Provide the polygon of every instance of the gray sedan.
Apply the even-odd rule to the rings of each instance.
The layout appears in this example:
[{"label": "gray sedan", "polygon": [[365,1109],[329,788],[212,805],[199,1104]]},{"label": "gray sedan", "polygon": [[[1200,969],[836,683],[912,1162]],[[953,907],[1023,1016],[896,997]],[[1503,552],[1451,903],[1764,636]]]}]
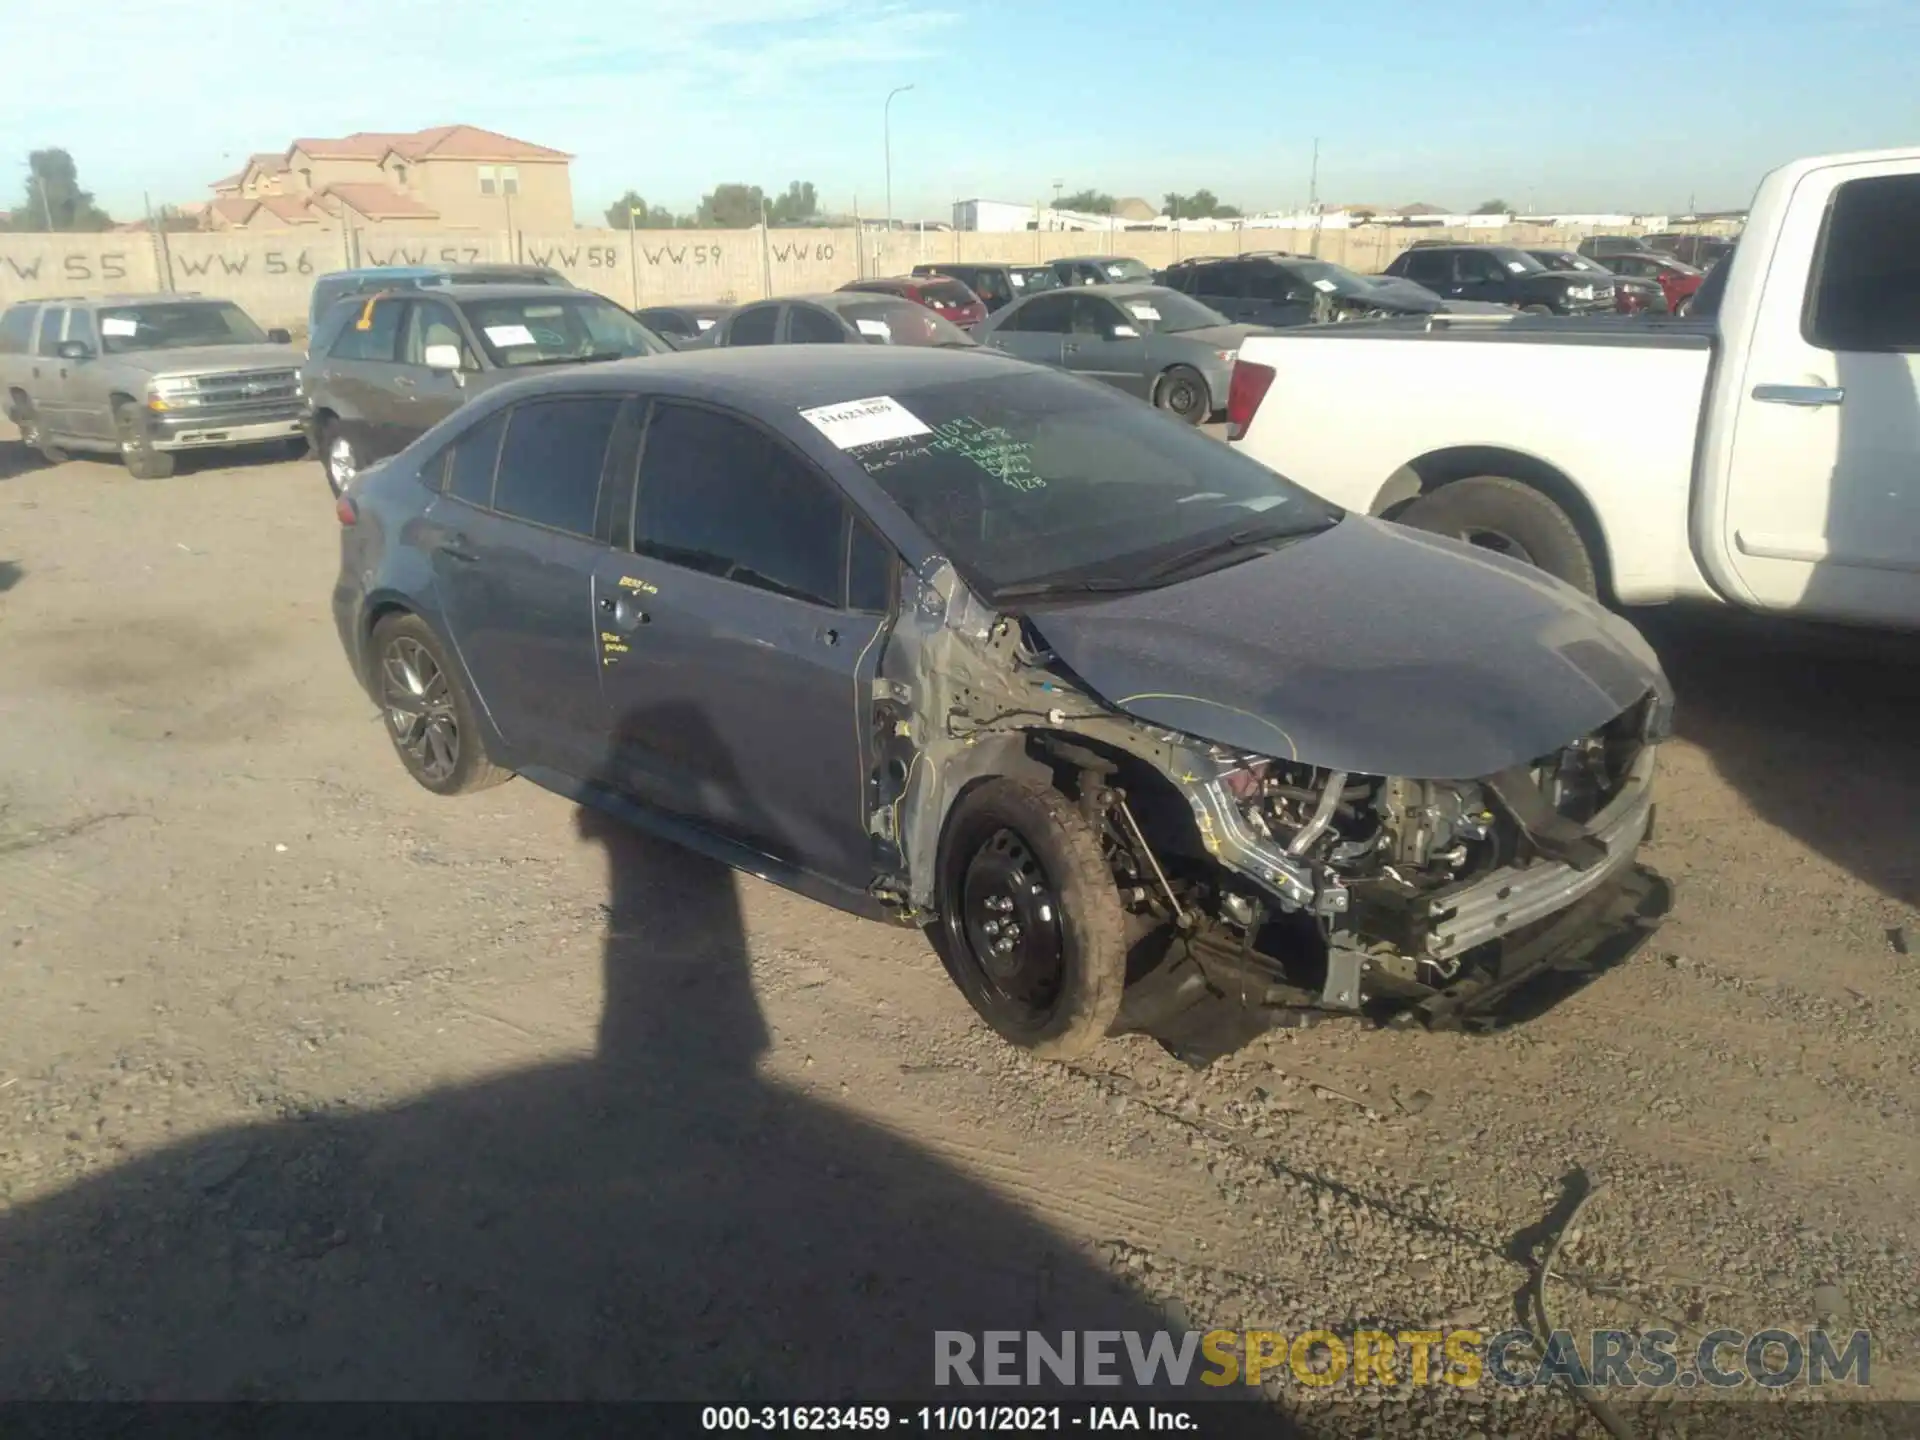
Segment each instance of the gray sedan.
[{"label": "gray sedan", "polygon": [[1225,408],[1232,369],[1240,343],[1249,336],[1275,333],[1271,328],[1233,324],[1215,310],[1176,291],[1156,285],[1138,284],[1054,290],[1028,297],[993,314],[977,332],[983,345],[1032,361],[1055,366],[1111,384],[1195,425]]}]

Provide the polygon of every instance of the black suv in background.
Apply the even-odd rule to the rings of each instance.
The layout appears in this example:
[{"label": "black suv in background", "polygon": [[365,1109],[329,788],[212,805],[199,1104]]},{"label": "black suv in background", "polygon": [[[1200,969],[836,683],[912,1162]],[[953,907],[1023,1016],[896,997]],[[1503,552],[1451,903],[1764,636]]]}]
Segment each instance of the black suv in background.
[{"label": "black suv in background", "polygon": [[1443,296],[1505,305],[1524,312],[1563,315],[1589,315],[1613,312],[1616,302],[1614,282],[1596,275],[1552,271],[1524,250],[1504,245],[1417,244],[1386,266],[1385,274],[1413,281]]},{"label": "black suv in background", "polygon": [[1040,290],[1054,288],[1060,283],[1048,266],[996,263],[952,262],[929,262],[915,265],[911,274],[916,277],[943,276],[960,281],[971,289],[985,305],[989,314],[1018,299]]},{"label": "black suv in background", "polygon": [[1238,323],[1285,327],[1363,316],[1439,313],[1447,308],[1438,296],[1415,284],[1370,280],[1338,265],[1310,257],[1277,252],[1233,257],[1202,257],[1176,262],[1158,276],[1155,282],[1193,297]]}]

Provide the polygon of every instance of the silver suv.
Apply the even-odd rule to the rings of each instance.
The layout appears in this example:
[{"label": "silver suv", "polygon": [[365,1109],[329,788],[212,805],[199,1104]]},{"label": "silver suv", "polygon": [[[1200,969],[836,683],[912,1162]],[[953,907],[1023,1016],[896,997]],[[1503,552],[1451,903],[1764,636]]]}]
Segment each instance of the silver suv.
[{"label": "silver suv", "polygon": [[273,444],[291,451],[305,446],[297,371],[301,356],[285,330],[262,331],[237,305],[225,300],[176,293],[39,299],[16,303],[0,314],[0,402],[26,442],[57,464],[68,450],[118,453],[135,478],[165,478],[181,451]]}]

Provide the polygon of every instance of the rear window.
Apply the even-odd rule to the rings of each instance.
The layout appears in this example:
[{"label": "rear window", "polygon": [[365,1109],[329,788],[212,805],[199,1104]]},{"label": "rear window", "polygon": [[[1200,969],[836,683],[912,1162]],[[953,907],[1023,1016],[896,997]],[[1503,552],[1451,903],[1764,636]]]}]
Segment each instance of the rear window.
[{"label": "rear window", "polygon": [[965,286],[955,281],[947,280],[924,284],[920,287],[923,295],[928,301],[951,306],[961,306],[976,303],[976,296]]},{"label": "rear window", "polygon": [[837,313],[855,327],[864,341],[869,344],[916,346],[970,346],[974,344],[964,331],[920,304],[878,295],[868,298],[848,298],[832,306]]}]

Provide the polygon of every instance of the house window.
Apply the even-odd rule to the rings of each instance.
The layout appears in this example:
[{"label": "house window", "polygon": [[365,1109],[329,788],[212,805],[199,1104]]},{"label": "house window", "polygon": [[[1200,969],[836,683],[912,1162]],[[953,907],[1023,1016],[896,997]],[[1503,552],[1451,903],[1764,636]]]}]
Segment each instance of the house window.
[{"label": "house window", "polygon": [[500,166],[499,171],[499,176],[502,192],[507,195],[514,195],[519,193],[517,166]]},{"label": "house window", "polygon": [[515,195],[519,193],[517,166],[501,166],[483,165],[477,167],[479,182],[479,190],[482,195]]},{"label": "house window", "polygon": [[407,181],[407,167],[403,164],[396,164],[392,170],[394,181],[398,187],[405,188]]},{"label": "house window", "polygon": [[484,165],[477,167],[479,182],[479,190],[482,195],[493,195],[498,193],[496,167]]},{"label": "house window", "polygon": [[312,172],[310,167],[302,167],[299,171],[301,182],[301,189],[310,191],[312,188]]}]

